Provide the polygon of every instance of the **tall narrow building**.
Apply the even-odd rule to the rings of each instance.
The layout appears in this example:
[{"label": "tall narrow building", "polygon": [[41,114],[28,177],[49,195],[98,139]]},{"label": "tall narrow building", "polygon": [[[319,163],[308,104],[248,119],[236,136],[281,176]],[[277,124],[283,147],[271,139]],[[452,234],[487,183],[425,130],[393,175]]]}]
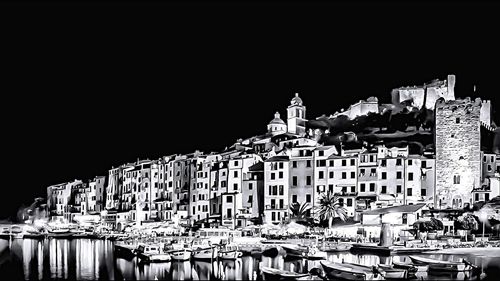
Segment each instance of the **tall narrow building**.
[{"label": "tall narrow building", "polygon": [[306,108],[303,104],[302,100],[296,92],[294,99],[293,97],[291,101],[291,105],[287,109],[287,123],[288,133],[295,134],[301,136],[305,135],[306,131],[306,121],[307,123],[306,114]]},{"label": "tall narrow building", "polygon": [[481,170],[480,165],[480,159],[481,155],[480,148],[480,123],[481,99],[477,98],[474,102],[469,98],[466,99],[446,101],[441,99],[436,102],[435,119],[436,170],[436,193],[434,197],[434,203],[437,208],[462,208],[472,203],[472,190],[480,185]]}]

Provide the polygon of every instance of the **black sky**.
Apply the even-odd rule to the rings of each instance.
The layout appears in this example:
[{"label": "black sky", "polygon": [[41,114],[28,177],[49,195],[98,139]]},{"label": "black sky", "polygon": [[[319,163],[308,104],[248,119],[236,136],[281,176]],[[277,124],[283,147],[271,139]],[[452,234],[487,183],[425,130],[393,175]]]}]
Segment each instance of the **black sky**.
[{"label": "black sky", "polygon": [[236,139],[262,133],[277,109],[283,114],[295,92],[299,92],[307,108],[308,117],[330,114],[360,99],[375,95],[388,101],[390,90],[395,87],[421,84],[436,78],[445,79],[450,72],[457,75],[457,97],[473,96],[473,85],[477,85],[477,95],[498,102],[495,98],[499,78],[498,7],[492,4],[405,4],[390,2],[373,4],[277,3],[271,5],[214,3],[210,4],[131,5],[61,5],[2,8],[2,80],[3,189],[6,195],[0,197],[0,218],[15,214],[20,205],[30,203],[34,196],[45,196],[45,186],[74,179],[88,179],[96,175],[105,175],[110,167],[141,158],[156,158],[167,154],[218,150],[233,144]]}]

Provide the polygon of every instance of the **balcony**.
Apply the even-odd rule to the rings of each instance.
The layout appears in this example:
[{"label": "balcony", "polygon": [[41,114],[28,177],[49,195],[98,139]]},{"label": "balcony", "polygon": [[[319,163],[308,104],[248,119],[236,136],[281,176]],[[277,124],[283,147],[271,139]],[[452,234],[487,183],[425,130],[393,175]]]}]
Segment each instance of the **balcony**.
[{"label": "balcony", "polygon": [[283,205],[280,209],[280,206],[278,205],[265,205],[265,209],[268,210],[288,210],[288,205]]},{"label": "balcony", "polygon": [[339,196],[357,196],[358,194],[358,192],[350,192],[340,191],[342,192],[338,192],[334,193],[334,195]]}]

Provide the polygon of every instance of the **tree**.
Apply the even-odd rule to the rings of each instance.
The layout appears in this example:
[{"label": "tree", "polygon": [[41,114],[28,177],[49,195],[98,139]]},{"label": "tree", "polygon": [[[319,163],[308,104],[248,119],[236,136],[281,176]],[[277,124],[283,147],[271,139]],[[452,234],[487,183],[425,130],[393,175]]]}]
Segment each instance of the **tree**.
[{"label": "tree", "polygon": [[291,218],[294,219],[300,220],[308,217],[309,211],[310,209],[311,211],[312,207],[308,202],[301,203],[297,202],[293,203],[292,203],[290,207],[291,214]]},{"label": "tree", "polygon": [[343,203],[339,202],[339,197],[332,194],[333,193],[327,192],[329,193],[323,193],[320,198],[318,207],[317,208],[316,215],[320,220],[324,221],[328,221],[328,227],[330,228],[332,227],[333,219],[336,217],[340,218],[342,221],[346,221],[347,217],[347,210],[343,207]]},{"label": "tree", "polygon": [[469,231],[474,230],[478,230],[479,226],[477,221],[475,217],[471,214],[463,214],[465,215],[459,217],[454,221],[454,225],[455,229],[460,230],[465,230],[466,232],[465,238],[467,242],[467,236]]}]

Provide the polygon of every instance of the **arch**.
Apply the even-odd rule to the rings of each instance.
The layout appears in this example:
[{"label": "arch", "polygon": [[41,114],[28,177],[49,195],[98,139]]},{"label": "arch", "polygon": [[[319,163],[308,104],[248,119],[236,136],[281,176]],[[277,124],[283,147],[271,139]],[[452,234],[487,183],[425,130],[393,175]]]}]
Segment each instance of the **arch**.
[{"label": "arch", "polygon": [[118,231],[122,231],[121,227],[122,229],[122,225],[120,221],[118,224],[117,222],[117,229]]}]

